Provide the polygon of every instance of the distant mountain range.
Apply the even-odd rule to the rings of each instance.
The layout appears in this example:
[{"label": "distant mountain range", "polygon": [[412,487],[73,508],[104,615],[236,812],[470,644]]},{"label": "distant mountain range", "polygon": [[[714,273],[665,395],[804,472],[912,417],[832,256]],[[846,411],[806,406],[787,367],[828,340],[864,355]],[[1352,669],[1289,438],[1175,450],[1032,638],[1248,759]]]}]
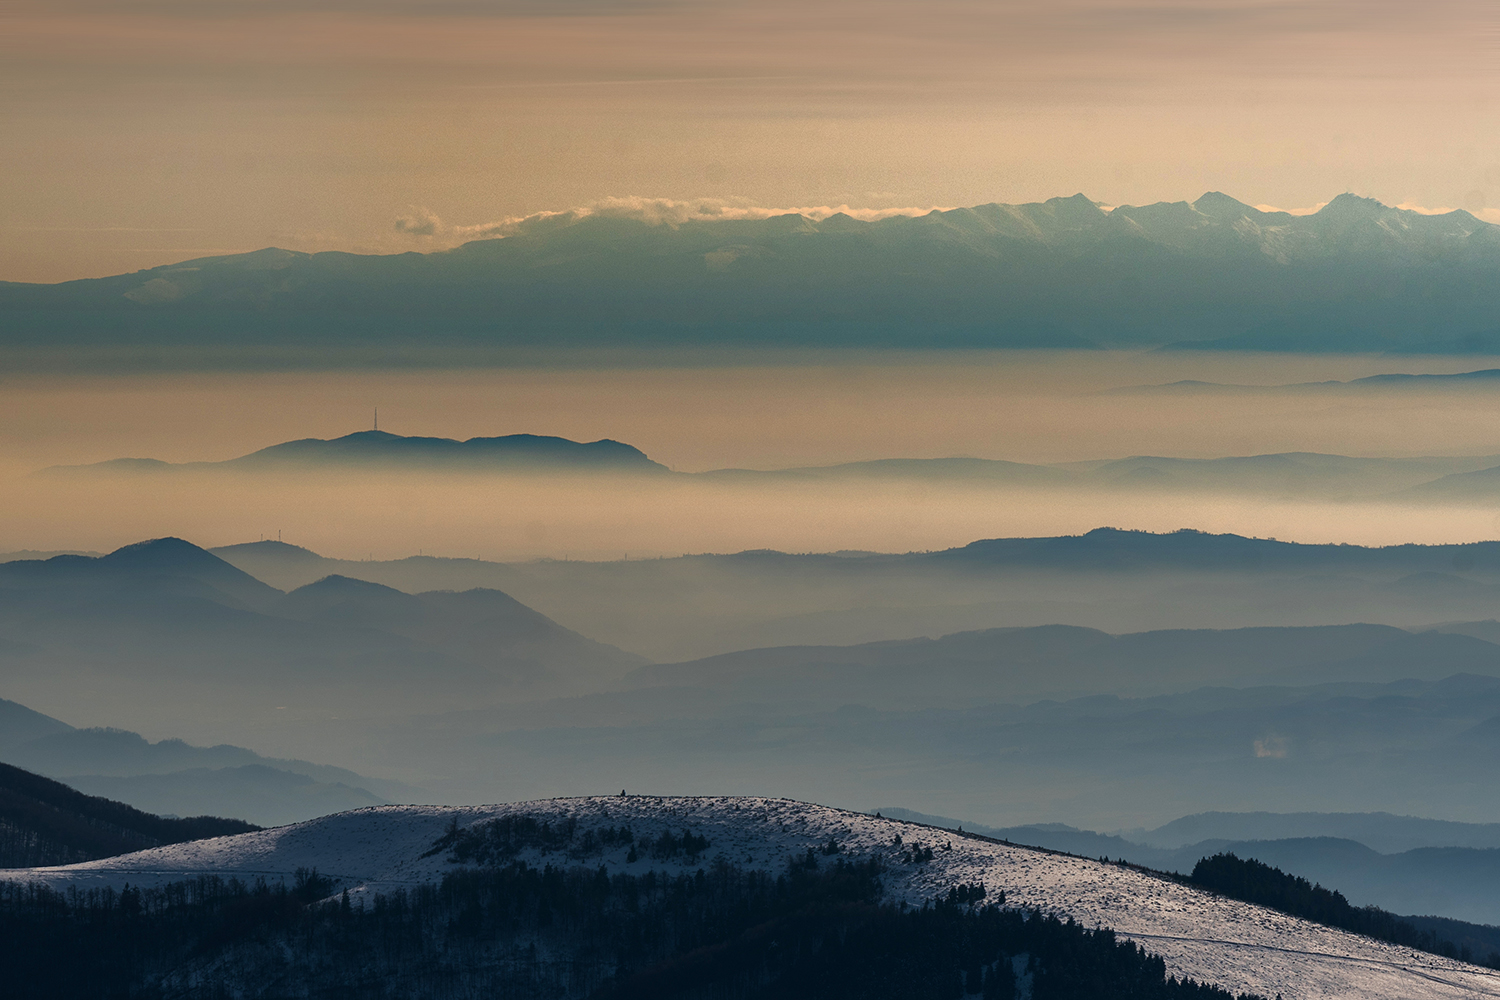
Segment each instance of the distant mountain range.
[{"label": "distant mountain range", "polygon": [[[422,557],[390,563],[335,562],[287,544],[259,542],[208,552],[177,539],[156,540],[98,557],[0,563],[0,670],[9,699],[190,741],[252,745],[277,758],[103,730],[77,730],[14,705],[0,716],[17,743],[0,758],[157,811],[169,799],[209,804],[237,794],[263,823],[278,808],[398,794],[353,775],[295,761],[324,760],[420,785],[446,801],[482,801],[584,788],[697,789],[719,782],[807,797],[907,804],[1000,825],[1047,817],[1112,830],[1203,810],[1393,810],[1482,821],[1500,818],[1488,797],[1500,736],[1500,626],[1489,620],[1500,603],[1500,544],[1389,547],[1317,546],[1188,532],[1165,535],[1103,530],[1076,537],[990,540],[955,550],[897,555],[790,555],[766,551],[633,562],[498,564]],[[1207,821],[1152,850],[1214,840],[1358,839],[1350,829],[1216,829]],[[655,665],[562,627],[539,606],[595,636],[651,639],[653,652],[705,645],[718,655]],[[1357,601],[1388,614],[1423,609],[1437,628],[1325,623]],[[1044,623],[1106,615],[1180,615],[1198,628],[1104,628]],[[1359,860],[1374,884],[1393,886],[1447,861],[1415,854],[1401,862]],[[1034,627],[889,633],[962,613],[995,626],[1046,614]],[[1201,628],[1212,610],[1228,616],[1295,618],[1314,627]],[[862,631],[864,642],[784,641],[818,630]],[[1488,854],[1454,863],[1477,881]],[[1463,623],[1455,611],[1487,606],[1491,613]],[[754,633],[774,640],[721,648]]]},{"label": "distant mountain range", "polygon": [[224,462],[169,463],[154,459],[124,458],[81,466],[63,466],[45,470],[52,473],[84,471],[138,473],[186,470],[218,470],[251,472],[310,470],[391,465],[452,470],[506,470],[529,469],[610,471],[623,472],[663,472],[668,470],[634,447],[607,439],[584,444],[559,437],[522,434],[457,440],[448,438],[403,436],[371,429],[328,440],[311,438],[277,444]]},{"label": "distant mountain range", "polygon": [[[11,697],[35,704],[87,704],[90,717],[119,719],[128,705],[135,726],[144,718],[169,732],[227,712],[240,722],[454,708],[595,687],[643,663],[643,659],[579,635],[495,589],[408,594],[375,583],[329,574],[285,594],[185,540],[166,538],[131,545],[99,558],[68,556],[0,563],[0,666]],[[240,760],[217,765],[250,765],[260,761]]]},{"label": "distant mountain range", "polygon": [[9,765],[0,763],[0,869],[61,865],[119,855],[163,845],[254,831],[259,827],[236,820],[203,815],[189,819],[159,817],[118,802],[84,794],[66,785]]},{"label": "distant mountain range", "polygon": [[604,473],[662,476],[674,483],[686,481],[732,487],[872,484],[895,482],[1008,489],[1057,489],[1173,493],[1209,493],[1310,500],[1370,499],[1471,502],[1500,494],[1500,455],[1368,458],[1310,453],[1287,453],[1202,459],[1152,456],[1043,465],[974,458],[888,459],[776,470],[723,469],[698,473],[674,473],[633,446],[609,439],[584,444],[559,437],[524,434],[465,439],[407,436],[371,430],[327,440],[312,438],[277,444],[228,461],[172,463],[146,458],[124,458],[77,466],[56,466],[41,471],[41,475],[148,475],[174,473],[313,473],[343,470],[490,473]]},{"label": "distant mountain range", "polygon": [[1233,384],[1186,380],[1157,385],[1130,386],[1104,391],[1106,395],[1265,393],[1299,393],[1378,390],[1490,390],[1500,386],[1500,369],[1485,369],[1458,373],[1386,373],[1344,381],[1327,381],[1273,385]]},{"label": "distant mountain range", "polygon": [[[658,601],[659,629],[696,614],[682,589],[688,580],[712,603],[737,601],[707,588],[720,569],[750,569],[836,593],[840,585],[931,588],[936,580],[1007,582],[1031,573],[1100,577],[1134,590],[1133,578],[1215,574],[1232,581],[1265,577],[1276,590],[1288,591],[1291,573],[1327,591],[1338,573],[1396,579],[1395,593],[1422,593],[1432,579],[1441,605],[1466,585],[1483,601],[1500,604],[1500,589],[1471,580],[1500,578],[1500,542],[1376,548],[1305,544],[1186,531],[1165,535],[1100,528],[1083,536],[986,540],[942,552],[843,557],[764,554],[594,564],[496,564],[425,557],[393,564],[332,561],[285,543],[261,542],[207,551],[175,538],[141,543],[96,559],[74,556],[0,564],[0,583],[13,597],[0,612],[0,640],[12,682],[46,683],[103,669],[141,685],[217,683],[285,701],[335,698],[352,710],[454,707],[611,690],[690,688],[712,701],[835,707],[853,695],[874,708],[961,706],[978,699],[1011,702],[1099,693],[1156,694],[1202,685],[1309,684],[1439,679],[1459,671],[1500,677],[1500,648],[1486,623],[1449,624],[1414,632],[1388,625],[1143,630],[1123,635],[1072,625],[992,628],[924,638],[849,644],[782,644],[659,666],[573,632],[494,586],[554,579],[571,591],[629,593],[635,603]],[[287,594],[259,580],[252,572],[288,585]],[[424,569],[438,586],[422,587]]]},{"label": "distant mountain range", "polygon": [[1415,634],[1384,625],[1157,631],[1115,636],[1089,629],[1055,625],[959,633],[938,638],[878,642],[854,646],[786,647],[742,651],[684,663],[645,666],[629,674],[627,685],[640,689],[688,689],[696,692],[695,708],[707,703],[777,706],[789,711],[857,704],[883,710],[955,708],[994,703],[1017,704],[1095,694],[1139,696],[1190,690],[1202,686],[1309,685],[1342,682],[1387,683],[1402,679],[1439,680],[1457,672],[1500,678],[1500,646],[1466,635],[1428,631]]},{"label": "distant mountain range", "polygon": [[602,215],[564,215],[526,225],[514,234],[439,252],[370,256],[278,250],[197,259],[129,274],[50,285],[0,284],[0,348],[81,348],[369,349],[396,364],[411,351],[443,347],[698,345],[1073,348],[1108,346],[1295,351],[1485,352],[1500,349],[1500,229],[1463,211],[1428,216],[1344,193],[1311,215],[1264,212],[1215,191],[1194,201],[1105,209],[1082,195],[1023,205],[987,205],[865,222],[840,214],[818,221],[799,215],[667,225]]},{"label": "distant mountain range", "polygon": [[990,539],[936,552],[799,554],[765,551],[606,562],[545,560],[507,563],[423,555],[385,561],[340,560],[272,540],[215,548],[215,554],[257,577],[289,590],[337,573],[409,592],[494,588],[602,640],[663,663],[761,647],[845,645],[983,630],[1000,625],[1044,625],[1066,622],[1115,634],[1167,629],[1380,622],[1404,626],[1438,626],[1498,642],[1500,632],[1474,631],[1476,623],[1500,617],[1500,542],[1376,547],[1302,543],[1193,531],[1158,533],[1101,528],[1076,536]]},{"label": "distant mountain range", "polygon": [[222,744],[210,747],[193,746],[179,739],[150,742],[134,732],[110,728],[76,728],[11,701],[0,699],[0,760],[58,780],[79,791],[128,803],[147,812],[169,815],[215,815],[235,817],[266,825],[280,825],[347,809],[421,795],[421,790],[400,782],[369,778],[345,769],[303,761],[268,758],[241,747]]},{"label": "distant mountain range", "polygon": [[[1184,817],[1155,831],[1133,831],[1124,836],[1097,833],[1061,824],[1043,824],[998,828],[895,808],[883,808],[882,815],[953,829],[957,828],[1010,842],[1092,857],[1106,857],[1187,875],[1200,858],[1223,852],[1257,860],[1343,892],[1356,906],[1373,905],[1400,913],[1441,914],[1489,926],[1469,928],[1471,933],[1488,931],[1478,954],[1500,951],[1500,906],[1500,824],[1454,823],[1385,814],[1329,814],[1215,813]],[[1161,838],[1173,839],[1184,829],[1214,832],[1213,836],[1169,847],[1159,846]],[[1414,840],[1393,849],[1387,843]]]}]

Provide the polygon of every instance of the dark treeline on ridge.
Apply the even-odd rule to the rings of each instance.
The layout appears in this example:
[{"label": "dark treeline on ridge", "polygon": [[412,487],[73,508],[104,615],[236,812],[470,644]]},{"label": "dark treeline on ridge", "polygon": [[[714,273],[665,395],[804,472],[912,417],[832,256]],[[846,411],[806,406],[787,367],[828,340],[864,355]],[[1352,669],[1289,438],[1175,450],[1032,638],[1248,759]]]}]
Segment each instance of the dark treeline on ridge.
[{"label": "dark treeline on ridge", "polygon": [[1457,944],[1438,935],[1441,927],[1420,928],[1407,920],[1374,906],[1354,907],[1340,892],[1322,887],[1253,859],[1242,859],[1231,853],[1222,853],[1199,860],[1189,878],[1193,883],[1226,896],[1278,910],[1285,913],[1389,942],[1468,962],[1500,968],[1500,951],[1492,952],[1486,957],[1475,956],[1469,944]]},{"label": "dark treeline on ridge", "polygon": [[56,781],[0,763],[0,869],[70,864],[128,853],[160,845],[253,831],[260,828],[240,820],[203,816],[181,819],[160,817],[105,798],[86,795]]},{"label": "dark treeline on ridge", "polygon": [[590,997],[602,1000],[805,997],[957,1000],[966,994],[1008,1000],[1027,985],[1034,1000],[1237,1000],[1222,988],[1166,977],[1164,962],[1106,931],[986,903],[977,887],[961,886],[919,908],[881,904],[879,864],[836,861],[819,866],[816,859],[796,862],[781,876],[718,864],[690,875],[626,874],[516,864],[451,873],[440,884],[352,901],[314,871],[298,871],[294,886],[204,878],[157,888],[58,893],[33,885],[0,889],[0,958],[11,997],[305,996],[310,997]]}]

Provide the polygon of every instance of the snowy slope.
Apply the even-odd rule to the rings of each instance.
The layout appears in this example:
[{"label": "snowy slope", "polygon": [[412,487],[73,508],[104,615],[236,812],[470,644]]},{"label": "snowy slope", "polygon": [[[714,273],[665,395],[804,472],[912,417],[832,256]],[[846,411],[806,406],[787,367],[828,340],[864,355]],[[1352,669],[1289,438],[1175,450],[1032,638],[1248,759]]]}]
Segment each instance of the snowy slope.
[{"label": "snowy slope", "polygon": [[[623,846],[582,858],[526,852],[520,858],[534,864],[576,864],[637,871],[703,867],[719,857],[745,867],[776,869],[833,836],[851,857],[880,856],[888,866],[885,882],[889,896],[919,902],[961,883],[982,882],[992,896],[1003,889],[1009,904],[1069,915],[1085,925],[1110,927],[1165,958],[1170,972],[1272,997],[1353,1000],[1500,997],[1500,973],[1374,941],[1210,894],[1117,865],[980,840],[924,826],[781,799],[726,797],[631,797],[562,799],[479,807],[376,806],[255,833],[178,845],[67,867],[2,871],[0,879],[44,882],[56,888],[149,885],[201,874],[290,880],[297,867],[314,867],[352,892],[377,892],[439,879],[451,867],[444,854],[422,858],[455,818],[461,827],[510,814],[577,819],[581,829],[628,823],[638,841],[684,830],[707,837],[711,847],[696,860],[651,861],[646,855],[627,865]],[[902,856],[916,844],[935,848],[932,862],[907,864]]]}]

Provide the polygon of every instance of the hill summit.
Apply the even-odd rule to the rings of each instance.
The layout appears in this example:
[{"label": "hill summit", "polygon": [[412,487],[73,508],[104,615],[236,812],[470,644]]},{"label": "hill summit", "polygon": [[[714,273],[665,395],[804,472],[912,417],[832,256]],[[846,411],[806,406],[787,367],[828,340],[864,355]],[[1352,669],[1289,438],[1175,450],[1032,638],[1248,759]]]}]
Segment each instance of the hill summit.
[{"label": "hill summit", "polygon": [[507,469],[530,469],[661,473],[669,470],[629,444],[607,439],[584,443],[557,436],[518,434],[460,440],[439,437],[405,436],[370,429],[331,439],[308,438],[281,443],[223,462],[170,463],[132,458],[114,460],[82,466],[64,466],[46,470],[53,473],[85,470],[149,474],[184,469],[240,469],[249,471],[310,470],[321,468],[396,467],[481,471]]},{"label": "hill summit", "polygon": [[465,873],[541,873],[556,880],[575,870],[601,890],[619,876],[718,885],[736,869],[794,876],[800,872],[838,872],[840,865],[868,866],[878,872],[882,899],[908,910],[945,902],[962,907],[990,899],[1029,913],[1105,928],[1163,958],[1167,973],[1235,991],[1318,1000],[1440,1000],[1500,995],[1500,973],[1316,924],[1122,864],[1057,854],[928,826],[783,799],[752,797],[661,797],[624,794],[468,807],[376,806],[285,827],[54,869],[0,873],[0,881],[40,883],[55,888],[151,887],[201,877],[286,879],[306,888],[311,872],[325,879],[312,896],[346,893],[362,912],[374,896],[399,890],[411,898],[424,886],[458,890]]}]

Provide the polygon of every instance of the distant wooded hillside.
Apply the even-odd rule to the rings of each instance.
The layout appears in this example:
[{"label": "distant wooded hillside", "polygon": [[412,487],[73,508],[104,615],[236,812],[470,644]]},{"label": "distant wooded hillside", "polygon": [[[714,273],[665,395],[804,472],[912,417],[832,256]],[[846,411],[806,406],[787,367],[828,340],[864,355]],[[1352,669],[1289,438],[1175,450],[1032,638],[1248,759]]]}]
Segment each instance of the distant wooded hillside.
[{"label": "distant wooded hillside", "polygon": [[254,831],[261,828],[239,820],[207,816],[179,819],[163,818],[108,799],[86,795],[56,781],[0,763],[0,867],[11,868],[62,865],[123,854],[155,846]]}]

